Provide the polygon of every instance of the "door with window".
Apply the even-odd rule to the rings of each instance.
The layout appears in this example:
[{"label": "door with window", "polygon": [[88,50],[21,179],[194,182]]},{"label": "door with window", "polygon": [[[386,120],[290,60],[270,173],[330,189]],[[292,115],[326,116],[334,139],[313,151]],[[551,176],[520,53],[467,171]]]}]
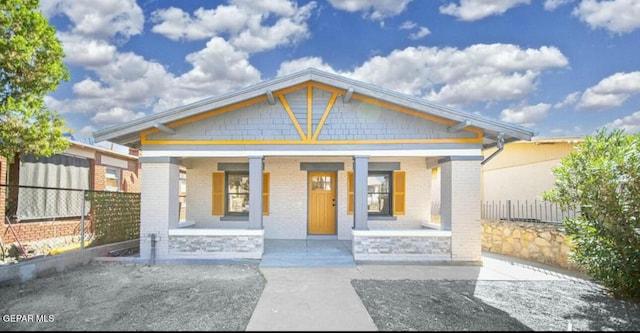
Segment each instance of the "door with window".
[{"label": "door with window", "polygon": [[310,173],[308,177],[309,200],[308,235],[336,235],[336,209],[335,205],[336,199],[335,193],[336,177],[336,173],[316,172]]}]

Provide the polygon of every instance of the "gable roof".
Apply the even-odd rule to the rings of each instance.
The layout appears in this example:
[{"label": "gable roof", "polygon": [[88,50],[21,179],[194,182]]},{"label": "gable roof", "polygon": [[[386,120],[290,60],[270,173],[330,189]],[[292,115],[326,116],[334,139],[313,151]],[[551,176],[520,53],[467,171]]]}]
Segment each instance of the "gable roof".
[{"label": "gable roof", "polygon": [[250,86],[245,88],[151,115],[123,124],[110,127],[94,132],[94,137],[97,142],[104,141],[109,141],[133,147],[140,147],[140,135],[142,131],[160,127],[165,124],[197,115],[208,111],[237,103],[296,85],[311,81],[335,87],[346,91],[406,107],[423,113],[447,119],[457,122],[460,128],[467,126],[473,126],[483,131],[483,147],[495,146],[501,133],[505,142],[509,142],[521,140],[531,140],[533,132],[526,128],[513,124],[495,120],[435,103],[416,97],[396,92],[391,90],[316,69],[310,68],[298,72],[282,76]]}]

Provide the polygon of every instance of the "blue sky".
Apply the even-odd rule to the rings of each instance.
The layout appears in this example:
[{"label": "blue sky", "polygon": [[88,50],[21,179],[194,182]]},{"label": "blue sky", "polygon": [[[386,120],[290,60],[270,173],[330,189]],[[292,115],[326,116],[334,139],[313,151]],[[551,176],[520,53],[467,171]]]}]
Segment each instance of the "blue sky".
[{"label": "blue sky", "polygon": [[488,117],[529,127],[540,137],[584,136],[602,127],[621,128],[630,133],[640,132],[640,0],[345,0],[341,1],[235,0],[225,1],[41,0],[42,10],[56,29],[66,54],[65,60],[72,78],[46,97],[47,105],[62,115],[78,140],[89,139],[94,131],[255,84],[285,74],[313,67]]}]

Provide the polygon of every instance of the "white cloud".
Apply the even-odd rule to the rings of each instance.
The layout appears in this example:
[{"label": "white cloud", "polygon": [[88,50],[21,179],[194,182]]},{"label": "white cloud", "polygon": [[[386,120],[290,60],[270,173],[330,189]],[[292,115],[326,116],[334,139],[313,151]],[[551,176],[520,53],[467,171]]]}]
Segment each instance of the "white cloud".
[{"label": "white cloud", "polygon": [[75,34],[71,34],[63,32],[59,32],[57,35],[61,42],[65,53],[65,62],[76,65],[90,67],[102,66],[107,64],[114,59],[116,51],[116,47],[103,40],[95,39]]},{"label": "white cloud", "polygon": [[403,12],[412,0],[329,0],[330,4],[336,9],[351,12],[363,12],[365,17],[375,20],[381,20],[387,17],[395,16]]},{"label": "white cloud", "polygon": [[106,89],[102,85],[101,83],[88,78],[74,84],[72,88],[73,92],[80,98],[99,98],[104,95]]},{"label": "white cloud", "polygon": [[424,97],[430,100],[455,105],[522,98],[535,89],[536,81],[542,71],[550,68],[567,66],[568,61],[558,49],[544,46],[538,49],[522,49],[517,46],[508,44],[476,44],[465,49],[428,47],[410,47],[400,50],[396,50],[384,57],[380,56],[373,57],[352,72],[344,74],[359,80],[389,88],[407,94]]},{"label": "white cloud", "polygon": [[78,137],[87,138],[92,138],[93,136],[93,132],[97,131],[95,130],[97,129],[93,126],[91,125],[87,125],[83,127],[80,130],[75,133]]},{"label": "white cloud", "polygon": [[174,84],[175,78],[158,63],[146,60],[142,57],[133,53],[117,53],[113,61],[103,66],[91,68],[98,78],[87,78],[74,84],[72,90],[75,94],[74,98],[60,100],[50,97],[45,100],[48,107],[56,109],[61,113],[79,113],[92,114],[99,110],[111,109],[115,107],[121,107],[130,109],[147,108],[153,105],[161,95],[165,94]]},{"label": "white cloud", "polygon": [[126,52],[117,54],[114,60],[107,65],[94,69],[101,81],[107,88],[101,90],[101,94],[106,98],[112,99],[118,105],[125,105],[126,107],[143,106],[150,106],[158,95],[167,89],[172,86],[173,76],[165,70],[164,66],[159,63],[146,60],[141,56],[134,53]]},{"label": "white cloud", "polygon": [[546,137],[550,136],[561,137],[582,137],[586,134],[582,127],[583,126],[577,125],[570,128],[555,128],[550,130],[548,134],[546,133],[541,133],[541,136],[546,136]]},{"label": "white cloud", "polygon": [[589,88],[583,93],[577,106],[580,109],[584,109],[601,110],[622,105],[627,99],[633,95],[640,93],[640,71],[626,73],[616,73],[602,80],[595,86]]},{"label": "white cloud", "polygon": [[204,49],[187,55],[186,59],[193,67],[190,71],[173,80],[171,89],[162,90],[158,103],[153,107],[155,112],[196,101],[206,97],[214,96],[222,93],[241,88],[260,81],[260,72],[249,63],[247,54],[237,50],[223,39],[215,37],[211,39]]},{"label": "white cloud", "polygon": [[144,18],[142,9],[136,4],[135,0],[49,0],[45,1],[41,1],[41,7],[45,16],[52,17],[59,14],[63,14],[68,17],[73,26],[72,33],[99,38],[111,38],[113,37],[126,40],[130,37],[141,33],[143,28]]},{"label": "white cloud", "polygon": [[306,57],[290,61],[286,61],[281,64],[279,70],[278,68],[277,76],[281,76],[303,70],[309,68],[314,68],[328,72],[333,73],[337,73],[331,66],[323,62],[322,58],[316,57]]},{"label": "white cloud", "polygon": [[494,0],[490,1],[482,0],[460,0],[460,4],[451,3],[439,7],[440,13],[454,16],[463,21],[475,21],[494,15],[500,15],[504,13],[508,10],[517,6],[530,3],[530,0]]},{"label": "white cloud", "polygon": [[605,125],[606,128],[612,128],[623,129],[627,133],[640,133],[640,110],[634,113],[623,118],[616,119],[612,122]]},{"label": "white cloud", "polygon": [[584,0],[573,10],[573,15],[577,16],[580,20],[585,22],[593,29],[602,28],[615,33],[628,33],[640,28],[640,0],[612,0],[606,1]]},{"label": "white cloud", "polygon": [[146,115],[142,112],[136,112],[118,107],[114,107],[107,111],[103,111],[99,112],[91,118],[91,121],[99,125],[108,126],[127,122],[144,117]]},{"label": "white cloud", "polygon": [[526,127],[530,127],[535,125],[537,121],[544,119],[546,117],[551,105],[544,103],[540,103],[536,105],[522,106],[505,109],[501,112],[500,116],[500,120],[504,121],[518,124]]},{"label": "white cloud", "polygon": [[152,27],[151,31],[162,35],[172,40],[197,40],[210,38],[224,32],[232,34],[236,34],[244,28],[249,18],[249,14],[241,10],[236,6],[225,6],[221,5],[214,9],[208,9],[200,8],[194,11],[193,16],[179,8],[171,7],[154,11],[151,16],[151,21],[158,23]]},{"label": "white cloud", "polygon": [[578,92],[573,92],[566,96],[563,101],[562,101],[553,105],[554,108],[557,109],[563,108],[568,106],[575,105],[578,101],[582,93]]},{"label": "white cloud", "polygon": [[[212,38],[204,49],[187,55],[184,60],[193,67],[180,76],[173,75],[161,64],[131,52],[119,52],[115,46],[106,41],[107,37],[129,36],[134,34],[136,25],[129,21],[140,8],[127,6],[128,2],[97,2],[79,1],[71,3],[62,1],[47,2],[47,11],[52,15],[58,14],[67,15],[71,24],[67,31],[57,31],[67,55],[66,61],[83,67],[87,72],[85,79],[72,85],[73,97],[58,99],[50,96],[46,100],[47,106],[61,113],[79,113],[95,115],[96,125],[104,125],[112,122],[105,116],[117,114],[114,110],[139,110],[150,109],[157,111],[188,103],[245,86],[260,81],[260,74],[248,61],[248,53],[238,49],[221,38]],[[288,1],[270,2],[263,4],[255,3],[254,8],[243,10],[248,15],[258,19],[256,25],[248,19],[238,26],[238,31],[255,27],[260,32],[260,22],[266,18],[255,12],[260,7],[268,6],[271,14],[290,15],[296,18],[314,5],[302,9],[298,8]],[[279,34],[279,31],[287,31],[286,21],[281,20],[271,28],[269,38],[279,40],[273,43],[284,43],[292,35]],[[90,17],[99,14],[116,25],[105,27],[102,20],[95,21],[98,27],[102,27],[105,32],[91,32],[80,25],[87,24]],[[219,22],[230,32],[234,32],[232,23]],[[114,4],[120,4],[119,9],[105,10]],[[223,10],[232,10],[236,5],[225,6]],[[104,112],[97,114],[97,110],[110,110],[108,114]],[[255,39],[252,47],[261,47]],[[237,1],[241,5],[248,8],[248,4]],[[119,19],[112,16],[119,12]],[[137,116],[143,113],[133,113]]]},{"label": "white cloud", "polygon": [[272,49],[284,45],[289,45],[294,44],[307,38],[309,34],[306,22],[310,15],[313,4],[304,7],[293,16],[280,18],[273,26],[266,27],[256,22],[250,22],[248,29],[244,30],[237,35],[231,38],[230,41],[238,49],[250,52],[257,52]]},{"label": "white cloud", "polygon": [[409,39],[415,40],[420,39],[430,34],[431,33],[429,29],[425,27],[420,27],[417,32],[412,33],[409,35]]},{"label": "white cloud", "polygon": [[[307,21],[316,5],[315,1],[298,8],[296,3],[282,0],[261,2],[236,0],[230,5],[220,5],[214,9],[206,9],[200,8],[194,11],[193,16],[181,9],[172,7],[165,9],[157,10],[152,13],[152,21],[157,23],[152,28],[153,32],[160,34],[172,40],[194,40],[220,37],[224,34],[228,34],[228,42],[239,50],[247,52],[257,52],[271,49],[284,45],[294,44],[307,38],[309,34],[308,30]],[[267,20],[275,22],[271,25],[263,25]]]},{"label": "white cloud", "polygon": [[401,30],[410,30],[418,26],[417,25],[415,22],[410,21],[406,21],[402,23],[400,27]]},{"label": "white cloud", "polygon": [[574,2],[576,0],[546,0],[544,3],[544,8],[545,10],[552,11],[561,6],[564,5]]}]

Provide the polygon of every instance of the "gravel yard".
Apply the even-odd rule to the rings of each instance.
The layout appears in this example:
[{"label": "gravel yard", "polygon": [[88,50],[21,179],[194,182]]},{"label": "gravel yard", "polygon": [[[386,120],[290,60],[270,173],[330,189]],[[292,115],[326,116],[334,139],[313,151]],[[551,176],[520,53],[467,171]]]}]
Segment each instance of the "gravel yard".
[{"label": "gravel yard", "polygon": [[616,300],[606,295],[598,285],[587,282],[561,281],[472,281],[430,280],[426,281],[404,280],[353,280],[352,284],[379,330],[384,331],[565,331],[569,330],[584,331],[640,331],[640,304]]},{"label": "gravel yard", "polygon": [[158,331],[192,330],[221,331],[244,331],[266,282],[255,266],[239,265],[159,265],[150,267],[138,264],[92,263],[87,265],[47,277],[0,287],[0,331],[46,330],[67,331],[139,330]]},{"label": "gravel yard", "polygon": [[[47,277],[0,287],[0,331],[48,330],[65,331],[143,330],[150,331],[190,330],[195,331],[245,331],[267,282],[256,265],[155,265],[94,262],[93,263]],[[350,282],[379,331],[388,331],[640,331],[640,304],[616,300],[607,295],[598,285],[586,280],[526,281],[482,280],[412,280],[356,279]]]}]

